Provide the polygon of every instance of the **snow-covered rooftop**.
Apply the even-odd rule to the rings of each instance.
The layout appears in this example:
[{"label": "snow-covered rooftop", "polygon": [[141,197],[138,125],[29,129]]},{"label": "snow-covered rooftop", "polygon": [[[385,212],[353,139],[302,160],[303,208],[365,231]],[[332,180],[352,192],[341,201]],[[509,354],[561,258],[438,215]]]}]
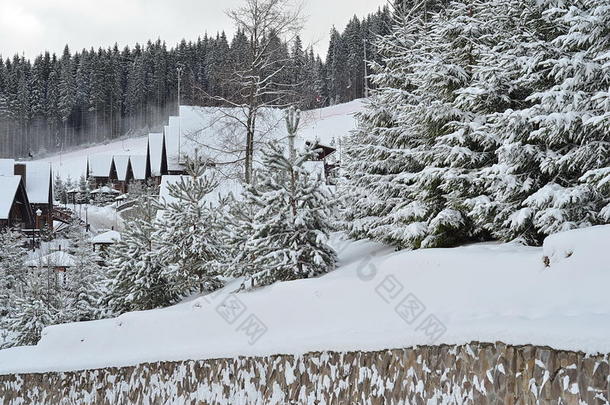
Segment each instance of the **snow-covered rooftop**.
[{"label": "snow-covered rooftop", "polygon": [[163,141],[164,137],[162,133],[150,133],[148,136],[148,144],[150,155],[151,175],[155,177],[161,176],[162,162],[162,157]]},{"label": "snow-covered rooftop", "polygon": [[14,170],[15,160],[13,159],[0,159],[0,176],[10,176],[14,175]]},{"label": "snow-covered rooftop", "polygon": [[116,242],[121,240],[121,235],[118,231],[110,230],[111,231],[104,232],[98,235],[91,239],[91,243],[94,244],[111,244],[116,243]]},{"label": "snow-covered rooftop", "polygon": [[303,167],[308,171],[310,172],[312,176],[319,176],[319,178],[324,182],[326,178],[324,162],[322,161],[308,161],[303,163]]},{"label": "snow-covered rooftop", "polygon": [[30,260],[25,263],[25,266],[30,267],[72,267],[76,265],[76,262],[73,256],[62,250],[42,256],[39,258]]},{"label": "snow-covered rooftop", "polygon": [[107,186],[104,186],[102,187],[91,191],[91,194],[120,194],[120,191],[117,190]]},{"label": "snow-covered rooftop", "polygon": [[146,177],[146,159],[147,159],[145,155],[133,155],[129,156],[134,178],[136,180],[144,180]]},{"label": "snow-covered rooftop", "polygon": [[11,208],[21,180],[21,176],[11,175],[4,175],[0,177],[0,220],[7,220],[9,217]]},{"label": "snow-covered rooftop", "polygon": [[93,155],[88,157],[89,172],[89,176],[96,177],[109,177],[113,159],[113,155]]},{"label": "snow-covered rooftop", "polygon": [[[30,203],[35,204],[45,204],[49,203],[49,196],[52,191],[52,177],[51,166],[49,163],[28,161],[30,162],[18,162],[26,165],[26,180],[25,182],[26,190]],[[51,196],[51,202],[52,200],[52,194]]]},{"label": "snow-covered rooftop", "polygon": [[129,155],[114,155],[113,158],[117,175],[117,180],[122,181],[126,181],[128,173],[129,165]]}]

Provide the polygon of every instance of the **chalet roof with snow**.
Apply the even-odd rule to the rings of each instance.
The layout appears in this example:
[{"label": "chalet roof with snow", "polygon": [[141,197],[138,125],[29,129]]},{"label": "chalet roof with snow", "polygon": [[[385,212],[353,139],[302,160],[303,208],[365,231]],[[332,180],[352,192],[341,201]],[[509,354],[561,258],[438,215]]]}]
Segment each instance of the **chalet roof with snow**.
[{"label": "chalet roof with snow", "polygon": [[60,267],[66,268],[67,267],[74,267],[76,263],[75,257],[62,250],[61,250],[42,256],[42,257],[30,260],[25,263],[25,267],[51,267],[55,268]]},{"label": "chalet roof with snow", "polygon": [[91,239],[91,243],[95,245],[100,244],[113,244],[121,240],[121,234],[117,231],[111,230],[106,232],[105,232],[98,235]]},{"label": "chalet roof with snow", "polygon": [[25,171],[24,181],[28,198],[31,204],[51,204],[53,200],[52,174],[51,165],[50,163],[42,162],[17,162],[16,166],[24,165],[26,170]]},{"label": "chalet roof with snow", "polygon": [[183,154],[184,156],[185,141],[182,137],[184,131],[181,124],[181,117],[171,116],[169,119],[168,126],[166,126],[165,139],[167,158],[168,171],[181,171],[185,168],[181,165]]},{"label": "chalet roof with snow", "polygon": [[91,194],[120,194],[120,191],[117,190],[107,186],[104,186],[97,189],[91,191]]},{"label": "chalet roof with snow", "polygon": [[11,209],[15,200],[19,187],[21,183],[21,176],[9,175],[11,176],[0,176],[0,220],[8,220],[10,216]]},{"label": "chalet roof with snow", "polygon": [[117,175],[117,180],[122,181],[126,181],[133,177],[132,169],[130,163],[130,159],[128,155],[114,155],[113,158],[116,171]]},{"label": "chalet roof with snow", "polygon": [[137,180],[145,180],[148,176],[147,160],[147,156],[143,155],[132,155],[129,157],[134,179]]},{"label": "chalet roof with snow", "polygon": [[311,176],[316,177],[318,175],[321,180],[326,181],[326,179],[325,166],[323,161],[305,161],[307,162],[303,162],[303,168],[304,168],[309,172]]},{"label": "chalet roof with snow", "polygon": [[14,173],[15,160],[13,159],[0,159],[0,176],[12,176],[16,173]]},{"label": "chalet roof with snow", "polygon": [[151,171],[151,175],[154,177],[158,177],[162,175],[164,167],[164,137],[163,133],[149,133],[148,138],[148,148],[150,161]]},{"label": "chalet roof with snow", "polygon": [[92,155],[88,157],[87,168],[88,166],[88,177],[97,177],[106,178],[110,177],[113,159],[113,155]]}]

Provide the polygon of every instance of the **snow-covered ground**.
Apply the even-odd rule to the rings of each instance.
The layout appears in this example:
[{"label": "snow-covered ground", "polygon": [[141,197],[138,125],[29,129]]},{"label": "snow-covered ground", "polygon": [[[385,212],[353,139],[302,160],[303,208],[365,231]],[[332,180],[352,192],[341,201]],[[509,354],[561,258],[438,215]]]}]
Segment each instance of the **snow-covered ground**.
[{"label": "snow-covered ground", "polygon": [[[302,117],[298,136],[307,139],[318,139],[324,143],[330,143],[333,139],[337,140],[345,136],[356,127],[355,113],[361,111],[363,106],[362,100],[356,100],[351,102],[314,110],[304,111]],[[48,162],[52,163],[54,175],[59,174],[64,180],[69,177],[73,180],[78,180],[86,171],[87,156],[96,155],[139,155],[146,154],[147,142],[147,136],[124,139],[51,156],[38,160],[40,162]],[[283,124],[280,122],[277,129],[281,134],[285,132]],[[218,109],[210,108],[201,110],[213,114]],[[341,145],[336,146],[341,154]],[[206,121],[204,116],[201,121]]]},{"label": "snow-covered ground", "polygon": [[610,225],[558,234],[547,239],[543,248],[525,247],[514,244],[478,244],[456,248],[393,252],[390,248],[367,241],[348,241],[335,234],[333,241],[341,259],[339,269],[320,278],[280,283],[252,292],[231,294],[238,285],[233,284],[211,296],[197,298],[169,308],[125,314],[115,319],[55,326],[45,329],[39,345],[0,351],[0,373],[77,369],[132,365],[142,362],[306,352],[320,350],[374,350],[415,345],[480,341],[544,345],[562,349],[610,353],[610,301],[607,290],[610,283],[610,253],[605,245],[610,238]]}]

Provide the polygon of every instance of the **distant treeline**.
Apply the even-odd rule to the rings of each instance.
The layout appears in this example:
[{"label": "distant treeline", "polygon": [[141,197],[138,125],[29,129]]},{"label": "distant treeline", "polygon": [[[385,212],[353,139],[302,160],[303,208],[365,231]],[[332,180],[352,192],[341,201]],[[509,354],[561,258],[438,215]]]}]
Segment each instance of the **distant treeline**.
[{"label": "distant treeline", "polygon": [[[72,53],[67,46],[60,57],[46,52],[32,61],[17,55],[10,59],[0,59],[0,157],[17,157],[36,156],[45,152],[52,152],[78,145],[114,139],[131,131],[135,133],[157,126],[177,110],[177,67],[182,67],[181,100],[183,104],[214,105],[209,96],[222,96],[233,91],[224,77],[243,63],[243,49],[249,45],[249,38],[238,30],[229,44],[225,32],[212,36],[206,35],[193,42],[184,40],[175,47],[169,48],[161,40],[120,50],[117,45],[106,49],[93,49]],[[375,36],[390,32],[390,11],[386,7],[361,20],[354,16],[341,34],[333,27],[325,62],[309,48],[305,48],[299,38],[287,43],[281,41],[277,58],[288,65],[282,70],[282,81],[295,87],[294,101],[302,108],[313,108],[363,97],[365,92],[364,73],[365,45],[369,61],[378,58],[374,45]]]}]

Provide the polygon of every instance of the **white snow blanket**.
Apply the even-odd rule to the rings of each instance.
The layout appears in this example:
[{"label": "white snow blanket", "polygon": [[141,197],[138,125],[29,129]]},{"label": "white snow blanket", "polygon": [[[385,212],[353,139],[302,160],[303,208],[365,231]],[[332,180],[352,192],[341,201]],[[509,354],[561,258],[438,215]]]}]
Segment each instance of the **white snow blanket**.
[{"label": "white snow blanket", "polygon": [[[391,248],[367,241],[347,241],[336,234],[332,242],[339,252],[340,261],[338,269],[320,278],[280,283],[252,292],[232,294],[238,285],[234,284],[211,296],[197,298],[169,308],[125,314],[115,319],[55,326],[45,329],[39,345],[0,351],[0,373],[82,369],[130,365],[145,362],[289,353],[297,354],[316,350],[374,350],[428,344],[459,344],[471,341],[504,342],[511,344],[547,345],[557,349],[610,353],[610,301],[607,294],[610,281],[609,249],[590,250],[591,239],[609,240],[610,227],[596,227],[587,230],[568,232],[550,238],[543,249],[512,244],[478,244],[456,248],[393,252]],[[573,254],[545,268],[543,257],[550,249],[561,253],[566,245]]]}]

